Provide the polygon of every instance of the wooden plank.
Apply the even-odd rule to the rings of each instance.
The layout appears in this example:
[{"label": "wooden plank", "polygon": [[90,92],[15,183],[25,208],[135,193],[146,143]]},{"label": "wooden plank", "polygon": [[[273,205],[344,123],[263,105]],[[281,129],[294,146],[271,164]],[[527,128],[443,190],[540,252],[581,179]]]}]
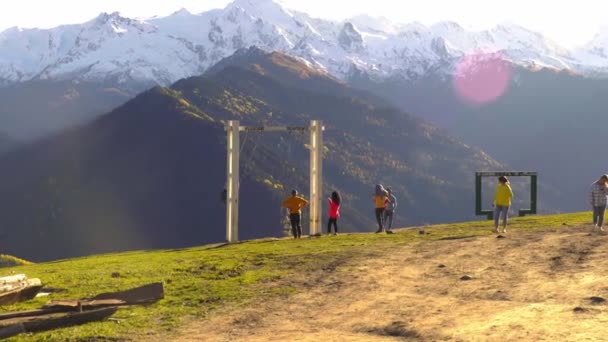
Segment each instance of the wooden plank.
[{"label": "wooden plank", "polygon": [[[100,294],[90,299],[53,301],[46,305],[43,309],[0,314],[0,338],[5,338],[25,332],[37,332],[87,323],[88,322],[101,320],[114,314],[120,305],[147,304],[152,303],[164,298],[164,289],[162,283],[155,283],[124,291]],[[42,285],[15,292],[22,296],[36,296]],[[29,293],[28,290],[35,293]]]},{"label": "wooden plank", "polygon": [[72,308],[74,309],[80,307],[84,309],[88,309],[109,306],[135,305],[140,304],[150,304],[164,298],[164,289],[162,283],[154,283],[136,288],[123,291],[100,294],[90,299],[74,300],[55,300],[48,303],[44,308],[61,307]]},{"label": "wooden plank", "polygon": [[68,312],[73,310],[71,308],[57,307],[52,308],[40,309],[34,310],[11,312],[0,314],[0,325],[3,325],[3,321],[14,318],[27,317],[41,316],[42,315],[60,312]]},{"label": "wooden plank", "polygon": [[[5,320],[22,317],[32,317],[61,312],[68,312],[80,310],[80,309],[87,310],[111,306],[118,306],[138,304],[146,304],[154,302],[164,297],[164,292],[162,283],[154,283],[130,290],[112,293],[106,293],[93,297],[99,299],[69,300],[55,300],[50,302],[41,309],[35,310],[5,313],[0,315],[0,325]],[[109,298],[110,297],[123,297],[121,298]],[[103,298],[108,297],[108,300]]]},{"label": "wooden plank", "polygon": [[0,328],[0,338],[5,338],[17,335],[23,332],[32,332],[32,333],[83,324],[94,321],[100,321],[110,316],[116,312],[118,308],[116,307],[108,307],[95,310],[81,312],[77,312],[58,314],[51,314],[37,317],[21,318],[23,321],[8,325]]},{"label": "wooden plank", "polygon": [[71,312],[56,312],[46,313],[41,315],[21,317],[16,317],[9,319],[4,320],[0,322],[0,328],[5,327],[11,326],[19,323],[23,324],[27,322],[44,319],[63,317],[70,313],[74,313],[73,311]]},{"label": "wooden plank", "polygon": [[89,322],[102,320],[114,314],[118,309],[116,306],[94,310],[75,313],[70,313],[61,317],[55,317],[24,323],[25,330],[28,332],[38,332],[57,328],[83,324]]},{"label": "wooden plank", "polygon": [[46,306],[51,307],[66,307],[74,309],[81,307],[84,309],[94,307],[112,306],[116,306],[127,305],[128,303],[122,300],[116,299],[106,299],[102,300],[59,300],[53,301]]},{"label": "wooden plank", "polygon": [[24,282],[28,279],[27,278],[25,274],[18,274],[16,275],[8,276],[4,277],[0,277],[0,285],[3,285],[13,283]]},{"label": "wooden plank", "polygon": [[43,286],[44,285],[35,285],[37,286],[32,286],[15,290],[8,292],[0,294],[0,305],[8,305],[28,300],[33,299]]},{"label": "wooden plank", "polygon": [[37,278],[33,278],[31,279],[27,279],[23,281],[15,282],[11,283],[7,283],[3,285],[0,285],[0,296],[4,293],[13,291],[18,289],[22,289],[27,287],[34,286],[42,285],[41,280]]},{"label": "wooden plank", "polygon": [[17,335],[25,332],[25,327],[21,324],[16,324],[9,326],[0,328],[0,339],[3,339]]}]

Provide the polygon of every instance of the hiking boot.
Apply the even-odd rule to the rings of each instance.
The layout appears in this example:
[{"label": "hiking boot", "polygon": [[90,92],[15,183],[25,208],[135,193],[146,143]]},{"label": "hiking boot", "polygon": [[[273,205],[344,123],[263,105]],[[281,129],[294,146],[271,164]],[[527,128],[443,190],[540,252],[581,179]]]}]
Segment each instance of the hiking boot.
[{"label": "hiking boot", "polygon": [[374,233],[378,234],[376,233],[381,233],[382,231],[383,230],[378,230]]},{"label": "hiking boot", "polygon": [[393,234],[395,233],[391,230],[387,230],[386,233],[387,234]]}]

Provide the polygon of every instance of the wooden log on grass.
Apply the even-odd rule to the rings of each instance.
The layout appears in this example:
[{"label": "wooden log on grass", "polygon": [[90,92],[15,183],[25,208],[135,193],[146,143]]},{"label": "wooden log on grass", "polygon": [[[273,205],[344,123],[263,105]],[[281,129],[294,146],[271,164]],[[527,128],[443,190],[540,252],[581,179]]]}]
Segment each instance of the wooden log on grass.
[{"label": "wooden log on grass", "polygon": [[42,289],[43,285],[36,285],[34,286],[29,286],[22,288],[17,288],[11,291],[0,293],[0,305],[8,305],[16,303],[33,299],[38,293]]},{"label": "wooden log on grass", "polygon": [[4,313],[0,314],[0,326],[4,324],[3,320],[4,321],[11,319],[18,318],[29,317],[33,317],[51,314],[53,313],[66,312],[73,311],[69,308],[59,307],[55,307],[53,308],[39,309],[33,310],[21,311]]},{"label": "wooden log on grass", "polygon": [[84,324],[95,321],[100,321],[112,315],[117,311],[118,307],[108,307],[99,309],[81,312],[59,313],[50,314],[34,317],[25,317],[13,319],[8,325],[0,326],[0,338],[5,338],[17,335],[24,332],[29,332],[33,333]]},{"label": "wooden log on grass", "polygon": [[44,308],[61,307],[67,307],[72,308],[75,310],[79,307],[86,309],[96,308],[108,306],[137,305],[144,304],[150,304],[164,298],[164,289],[162,283],[154,283],[123,291],[104,293],[100,294],[90,299],[72,300],[57,300],[49,302]]},{"label": "wooden log on grass", "polygon": [[19,274],[15,275],[2,277],[0,277],[0,285],[6,285],[16,283],[24,282],[28,279],[27,278],[25,274]]},{"label": "wooden log on grass", "polygon": [[16,324],[4,327],[0,327],[0,339],[3,339],[18,335],[25,332],[25,328],[24,328],[23,324],[17,323],[19,324]]}]

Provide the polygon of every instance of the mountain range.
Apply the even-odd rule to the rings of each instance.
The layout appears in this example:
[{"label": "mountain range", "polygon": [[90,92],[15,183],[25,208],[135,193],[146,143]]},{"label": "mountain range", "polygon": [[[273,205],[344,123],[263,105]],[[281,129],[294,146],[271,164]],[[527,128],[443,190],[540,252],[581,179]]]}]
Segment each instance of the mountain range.
[{"label": "mountain range", "polygon": [[201,74],[208,68],[239,49],[254,46],[271,51],[278,51],[303,58],[312,65],[345,80],[354,69],[379,77],[398,75],[413,79],[433,73],[451,76],[456,63],[466,55],[478,53],[498,53],[513,63],[529,67],[546,67],[569,70],[587,75],[603,74],[608,64],[608,35],[600,33],[584,47],[571,51],[561,47],[540,34],[515,25],[500,25],[486,31],[468,31],[454,22],[441,22],[429,27],[417,23],[395,24],[383,19],[360,16],[341,22],[337,22],[313,18],[307,14],[287,9],[272,0],[235,0],[223,9],[218,9],[194,15],[183,9],[168,16],[143,19],[126,18],[117,13],[102,13],[97,18],[82,24],[66,25],[47,30],[11,28],[0,34],[0,85],[36,79],[72,79],[102,81],[110,81],[125,90],[140,82],[168,85],[180,79]]},{"label": "mountain range", "polygon": [[[300,12],[290,10],[271,0],[236,0],[224,8],[193,14],[183,9],[168,16],[143,19],[126,18],[117,13],[104,13],[83,24],[65,25],[50,29],[25,29],[14,27],[0,33],[0,98],[3,102],[0,112],[0,131],[17,141],[31,141],[89,121],[121,104],[138,93],[155,85],[167,86],[183,78],[200,75],[221,60],[240,49],[255,46],[268,51],[278,51],[300,58],[305,63],[347,82],[367,78],[375,83],[398,79],[413,84],[431,78],[438,79],[448,85],[457,75],[461,61],[478,55],[494,54],[507,61],[530,70],[546,68],[597,78],[604,77],[608,59],[604,49],[608,46],[608,35],[601,32],[583,48],[570,51],[550,41],[540,34],[515,25],[500,25],[486,31],[467,31],[454,22],[441,22],[429,27],[417,23],[399,24],[383,19],[362,15],[340,22],[319,19]],[[414,101],[403,109],[431,120],[436,113],[428,115],[415,111],[419,104]]]},{"label": "mountain range", "polygon": [[[111,112],[89,123],[6,154],[0,161],[5,166],[0,171],[0,197],[3,251],[37,261],[121,250],[156,248],[174,248],[224,240],[224,207],[219,198],[225,182],[225,120],[238,119],[245,125],[307,125],[310,119],[322,119],[325,125],[324,184],[327,195],[334,189],[343,193],[341,231],[369,231],[374,229],[372,193],[376,182],[392,187],[399,196],[400,209],[395,224],[400,225],[451,221],[473,217],[473,183],[464,181],[475,171],[504,167],[480,150],[464,144],[425,122],[386,104],[386,100],[352,88],[333,77],[310,67],[298,59],[277,52],[267,53],[253,47],[225,60],[205,75],[181,80],[170,86],[152,88]],[[241,238],[283,236],[281,201],[294,187],[306,195],[308,183],[308,136],[252,133],[243,135],[241,170]]]}]

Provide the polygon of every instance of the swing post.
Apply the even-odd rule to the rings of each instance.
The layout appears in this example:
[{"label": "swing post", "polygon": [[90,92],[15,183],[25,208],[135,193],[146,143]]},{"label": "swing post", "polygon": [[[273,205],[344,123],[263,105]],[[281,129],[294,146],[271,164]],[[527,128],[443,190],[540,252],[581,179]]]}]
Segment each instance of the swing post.
[{"label": "swing post", "polygon": [[226,241],[230,243],[238,242],[239,196],[239,170],[240,144],[239,121],[232,120],[227,123],[227,189],[226,212]]},{"label": "swing post", "polygon": [[310,205],[309,218],[310,222],[309,227],[311,236],[317,236],[321,235],[322,209],[321,205],[322,189],[322,150],[323,144],[322,137],[323,127],[321,121],[313,120],[310,124]]}]

